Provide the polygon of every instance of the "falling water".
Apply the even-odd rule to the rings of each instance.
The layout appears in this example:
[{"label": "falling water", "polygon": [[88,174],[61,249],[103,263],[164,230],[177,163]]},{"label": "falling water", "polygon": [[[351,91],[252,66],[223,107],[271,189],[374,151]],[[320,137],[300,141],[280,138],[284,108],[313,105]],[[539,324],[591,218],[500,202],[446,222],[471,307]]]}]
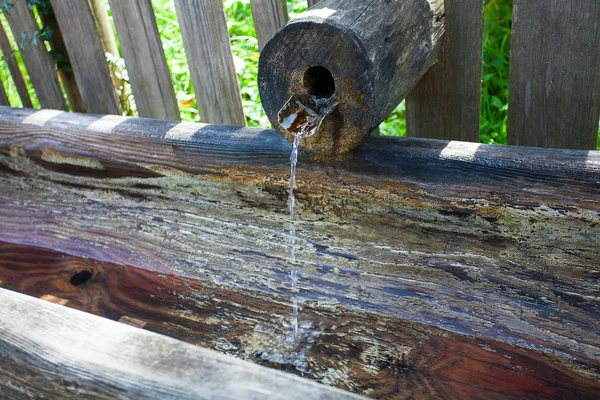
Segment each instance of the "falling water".
[{"label": "falling water", "polygon": [[290,241],[290,260],[294,268],[290,273],[291,280],[292,302],[292,309],[291,322],[293,337],[297,337],[299,333],[298,322],[298,300],[297,296],[298,290],[297,286],[298,280],[298,272],[295,268],[296,259],[295,252],[295,240],[296,236],[295,229],[295,197],[294,192],[296,180],[296,171],[298,156],[299,146],[302,138],[302,134],[296,134],[294,138],[293,148],[290,159],[291,163],[290,186],[288,201],[288,205],[290,216],[290,227],[289,231]]},{"label": "falling water", "polygon": [[318,130],[322,122],[335,106],[334,102],[328,99],[318,99],[313,96],[299,95],[297,96],[292,96],[279,112],[278,117],[280,127],[289,133],[294,137],[292,152],[290,158],[290,187],[288,201],[288,205],[290,216],[290,227],[289,232],[290,242],[290,261],[294,269],[290,270],[291,286],[292,315],[290,320],[294,342],[298,341],[299,337],[298,314],[298,272],[295,268],[296,260],[296,249],[295,242],[296,238],[295,223],[295,195],[294,191],[296,183],[296,170],[301,139],[314,135]]},{"label": "falling water", "polygon": [[[277,363],[294,365],[296,369],[304,373],[308,369],[307,355],[319,332],[311,329],[310,321],[299,322],[299,307],[300,302],[298,282],[300,277],[297,269],[296,250],[295,207],[296,170],[300,145],[302,139],[310,137],[318,131],[323,121],[335,107],[337,103],[328,99],[318,99],[313,96],[299,96],[295,95],[283,106],[278,115],[279,127],[294,137],[292,152],[290,158],[290,187],[288,201],[288,207],[290,216],[289,235],[289,250],[291,269],[290,273],[292,310],[289,322],[291,326],[284,329],[288,332],[283,337],[262,326],[256,326],[255,331],[256,336],[266,338],[269,344],[260,357],[267,361]],[[277,343],[283,347],[279,347]]]}]

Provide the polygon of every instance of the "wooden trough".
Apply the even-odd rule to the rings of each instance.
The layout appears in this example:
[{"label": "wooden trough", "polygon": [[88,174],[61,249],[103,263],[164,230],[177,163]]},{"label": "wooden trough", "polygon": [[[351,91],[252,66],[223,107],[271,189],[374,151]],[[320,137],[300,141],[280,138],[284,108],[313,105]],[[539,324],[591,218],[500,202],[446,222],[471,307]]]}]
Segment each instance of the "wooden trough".
[{"label": "wooden trough", "polygon": [[[512,62],[521,66],[511,82],[511,142],[564,149],[516,147],[414,137],[472,140],[478,137],[481,65],[472,65],[481,58],[482,1],[445,0],[445,37],[438,61],[417,84],[407,99],[410,138],[370,136],[343,160],[316,162],[311,151],[301,150],[297,179],[296,262],[290,262],[287,205],[291,144],[276,130],[170,121],[178,118],[171,82],[159,78],[166,67],[149,0],[110,1],[128,65],[145,58],[152,59],[131,82],[142,118],[121,117],[113,92],[109,68],[102,62],[101,19],[86,1],[74,8],[68,0],[51,0],[73,67],[70,110],[78,95],[89,114],[66,112],[67,104],[36,109],[0,106],[0,399],[57,398],[225,398],[334,399],[368,397],[382,399],[504,399],[600,399],[600,152],[595,151],[600,87],[596,64],[577,63],[583,48],[596,60],[600,55],[600,8],[595,0],[579,0],[576,5],[555,0],[537,3],[517,0]],[[229,47],[218,47],[226,33],[221,1],[176,1],[195,85],[208,81],[210,89],[197,95],[203,121],[244,125]],[[287,20],[283,1],[252,1],[261,45]],[[291,270],[298,271],[299,335],[292,358],[284,342],[290,331]],[[527,20],[538,14],[551,24],[532,26],[558,38],[563,58],[554,55],[552,41],[528,41]],[[539,70],[524,61],[532,54],[544,59],[544,74],[551,67],[550,79],[539,80]],[[203,64],[201,54],[219,49],[219,62]],[[383,1],[356,2],[360,16]],[[29,20],[30,10],[12,13],[12,24]],[[579,15],[578,25],[567,31],[564,15]],[[223,102],[215,106],[210,91],[223,89]],[[75,22],[93,28],[78,36]],[[132,32],[146,32],[145,40],[134,41]],[[129,33],[124,22],[139,14]],[[321,3],[323,9],[340,1],[331,0]],[[580,108],[563,107],[573,101]]]}]

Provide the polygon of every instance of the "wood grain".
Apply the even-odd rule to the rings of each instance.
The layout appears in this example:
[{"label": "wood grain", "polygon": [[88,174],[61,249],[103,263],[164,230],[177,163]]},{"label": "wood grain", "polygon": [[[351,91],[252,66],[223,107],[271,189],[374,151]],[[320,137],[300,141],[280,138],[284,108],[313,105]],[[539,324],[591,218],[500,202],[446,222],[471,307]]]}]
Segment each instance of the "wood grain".
[{"label": "wood grain", "polygon": [[[66,110],[67,106],[59,83],[53,61],[48,52],[43,41],[38,37],[40,29],[36,21],[32,12],[29,8],[27,2],[17,1],[6,16],[18,46],[20,47],[20,53],[39,101],[42,108],[48,108]],[[24,40],[22,34],[26,34]]]},{"label": "wood grain", "polygon": [[122,52],[126,63],[139,116],[143,117],[173,120],[180,120],[178,105],[157,26],[152,5],[150,0],[118,1],[111,0],[110,4],[113,17],[118,34]]},{"label": "wood grain", "polygon": [[600,104],[600,75],[597,70],[600,63],[600,3],[595,0],[562,1],[554,0],[539,2],[515,0],[513,11],[513,32],[511,50],[509,98],[508,143],[515,145],[558,148],[596,149]]},{"label": "wood grain", "polygon": [[288,21],[287,2],[284,0],[252,0],[251,3],[253,18],[260,51],[264,47],[265,43],[272,37],[274,33]]},{"label": "wood grain", "polygon": [[[62,86],[67,96],[68,102],[71,110],[77,112],[85,112],[85,106],[81,97],[72,68],[69,60],[67,65],[61,65],[57,66],[58,72]],[[52,50],[63,56],[68,60],[68,52],[57,20],[52,7],[49,7],[47,13],[39,13],[40,18],[43,26],[49,27],[53,32],[50,38],[49,42]]]},{"label": "wood grain", "polygon": [[119,103],[107,63],[104,50],[89,3],[83,2],[75,8],[70,0],[52,0],[51,3],[59,24],[79,89],[87,112],[109,114],[121,114]]},{"label": "wood grain", "polygon": [[446,28],[438,62],[432,66],[410,93],[406,100],[407,136],[479,142],[481,97],[481,88],[484,0],[445,0],[445,13]]},{"label": "wood grain", "polygon": [[183,40],[200,115],[202,122],[228,125],[245,126],[246,122],[244,117],[238,81],[236,76],[223,7],[222,0],[176,0],[175,5]]},{"label": "wood grain", "polygon": [[259,398],[278,399],[359,399],[354,395],[245,362],[169,338],[0,288],[0,378],[0,394],[5,393],[12,399],[44,398],[145,399],[177,398],[182,399],[255,399]]},{"label": "wood grain", "polygon": [[2,51],[4,60],[7,65],[12,78],[15,85],[21,101],[24,108],[33,108],[33,107],[22,73],[14,56],[13,48],[12,48],[3,26],[0,22],[0,47]]},{"label": "wood grain", "polygon": [[291,145],[275,131],[62,113],[57,115],[2,107],[0,111],[0,152],[1,178],[0,241],[45,247],[68,254],[280,296],[289,296],[289,270],[298,269],[303,302],[359,309],[489,340],[494,340],[596,365],[600,357],[600,322],[597,256],[600,231],[599,205],[600,157],[599,152],[546,150],[412,139],[369,138],[351,160],[329,165],[317,164],[302,154],[298,176],[297,264],[292,265],[288,258],[288,215],[286,206]]},{"label": "wood grain", "polygon": [[[571,371],[572,368],[587,369],[583,363],[565,363],[530,350],[524,350],[498,342],[468,337],[427,326],[363,311],[323,307],[316,303],[304,305],[301,315],[303,326],[310,325],[310,329],[304,329],[301,345],[305,352],[307,365],[303,376],[378,399],[407,398],[453,398],[466,399],[487,397],[490,393],[499,392],[506,398],[566,398],[573,397],[592,398],[600,393],[600,384]],[[265,355],[281,352],[276,339],[288,334],[290,305],[286,298],[258,292],[225,287],[208,282],[134,268],[129,266],[76,257],[46,249],[0,243],[0,278],[5,288],[130,324],[256,363],[301,374],[291,365],[272,362]],[[91,278],[83,283],[73,284],[73,277],[82,271],[88,271]]]},{"label": "wood grain", "polygon": [[332,159],[357,147],[396,107],[408,94],[437,58],[444,31],[444,2],[436,0],[370,1],[329,0],[320,2],[279,30],[261,52],[258,77],[262,104],[272,125],[284,133],[289,141],[293,141],[293,135],[281,128],[278,119],[279,112],[292,96],[307,96],[313,94],[306,83],[305,74],[310,67],[321,67],[327,69],[333,79],[333,93],[324,98],[336,105],[323,121],[317,133],[302,141],[305,148],[321,155],[323,159]]}]

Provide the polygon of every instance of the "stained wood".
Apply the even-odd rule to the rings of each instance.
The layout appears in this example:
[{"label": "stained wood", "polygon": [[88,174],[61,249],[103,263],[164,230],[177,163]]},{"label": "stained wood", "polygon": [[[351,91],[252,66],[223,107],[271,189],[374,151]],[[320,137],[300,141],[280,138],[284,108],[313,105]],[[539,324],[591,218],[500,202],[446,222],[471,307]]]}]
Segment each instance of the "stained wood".
[{"label": "stained wood", "polygon": [[[259,64],[259,87],[263,105],[272,125],[282,132],[288,140],[293,141],[293,135],[281,127],[278,118],[279,112],[292,96],[316,95],[304,77],[310,67],[321,67],[327,69],[333,79],[333,93],[321,96],[332,104],[338,103],[323,121],[318,133],[303,141],[304,147],[321,155],[324,160],[334,158],[355,148],[385,119],[408,94],[437,58],[444,31],[444,2],[436,0],[374,1],[327,0],[320,2],[278,31],[262,52]],[[327,81],[323,79],[316,86],[321,86]]]},{"label": "stained wood", "polygon": [[356,399],[360,397],[213,352],[169,338],[0,288],[0,367],[0,390],[11,398],[20,399],[35,397],[55,398],[134,399],[144,398],[151,399],[177,398],[186,399],[230,399],[253,398],[294,399],[318,398],[329,399]]},{"label": "stained wood", "polygon": [[[303,153],[298,173],[296,263],[289,262],[287,198],[290,144],[274,131],[97,116],[0,108],[0,241],[48,248],[62,253],[215,284],[226,289],[290,297],[289,272],[297,269],[302,307],[364,313],[431,326],[482,340],[493,340],[550,355],[572,373],[598,381],[598,361],[600,357],[600,314],[597,261],[600,214],[599,195],[600,152],[498,147],[458,142],[370,137],[351,160],[330,165],[314,163]],[[138,314],[129,317],[145,320]]]},{"label": "stained wood", "polygon": [[70,0],[52,0],[51,3],[57,18],[70,59],[77,83],[87,112],[109,114],[120,114],[121,111],[113,82],[111,78],[104,51],[90,6],[88,2],[83,2],[75,8]]},{"label": "stained wood", "polygon": [[14,57],[14,52],[2,24],[0,22],[0,47],[2,51],[4,60],[7,65],[12,78],[17,90],[18,94],[24,108],[33,108],[33,107],[23,76],[16,60]]},{"label": "stained wood", "polygon": [[265,44],[273,35],[276,31],[288,21],[287,2],[284,0],[251,0],[252,13],[260,51],[261,51]]},{"label": "stained wood", "polygon": [[[333,309],[311,304],[303,307],[300,321],[305,325],[310,324],[313,337],[313,344],[305,342],[307,366],[302,376],[376,398],[446,398],[483,398],[500,389],[505,397],[538,398],[593,397],[600,394],[600,384],[576,374],[556,360],[542,354],[493,341],[478,339],[403,320],[355,310]],[[4,287],[60,304],[146,329],[256,363],[282,369],[301,375],[293,366],[278,364],[265,359],[264,354],[277,353],[277,336],[285,337],[288,332],[290,305],[286,298],[253,291],[242,291],[184,277],[159,273],[117,264],[77,257],[46,249],[0,242],[0,278]],[[73,276],[87,270],[92,278],[83,283],[73,284]],[[525,378],[522,373],[523,369],[529,372]],[[577,367],[584,368],[584,364],[576,363]]]},{"label": "stained wood", "polygon": [[444,38],[437,63],[431,67],[406,99],[407,136],[479,142],[481,97],[481,89],[484,0],[445,0],[445,16],[446,26]]},{"label": "stained wood", "polygon": [[[30,79],[42,108],[50,108],[54,109],[67,110],[66,104],[57,76],[53,61],[49,54],[43,41],[38,38],[40,29],[34,17],[32,12],[25,1],[16,1],[10,11],[5,14],[8,21],[18,46],[19,46],[23,40],[22,36],[24,32],[27,35],[25,40],[24,47],[19,49]],[[37,38],[32,41],[34,34]]]},{"label": "stained wood", "polygon": [[516,0],[513,9],[513,30],[511,50],[509,98],[508,142],[515,145],[560,148],[596,149],[600,104],[600,75],[597,70],[600,63],[600,3],[594,0],[583,0],[572,2],[556,0],[537,2]]},{"label": "stained wood", "polygon": [[[68,102],[71,110],[78,112],[85,112],[85,106],[81,97],[72,68],[67,68],[59,66],[57,68],[61,83],[67,96]],[[52,7],[48,7],[48,13],[39,13],[43,26],[49,27],[53,32],[50,38],[50,43],[51,49],[57,52],[68,59],[68,52],[57,20]]]},{"label": "stained wood", "polygon": [[171,120],[180,120],[179,110],[169,70],[167,64],[151,2],[150,0],[118,1],[111,0],[110,4],[113,17],[118,34],[122,53],[126,63],[138,113],[141,117],[157,118]]},{"label": "stained wood", "polygon": [[199,109],[201,120],[208,123],[243,126],[245,122],[237,77],[235,72],[222,1],[218,0],[176,0],[175,4],[196,97],[196,102]]}]

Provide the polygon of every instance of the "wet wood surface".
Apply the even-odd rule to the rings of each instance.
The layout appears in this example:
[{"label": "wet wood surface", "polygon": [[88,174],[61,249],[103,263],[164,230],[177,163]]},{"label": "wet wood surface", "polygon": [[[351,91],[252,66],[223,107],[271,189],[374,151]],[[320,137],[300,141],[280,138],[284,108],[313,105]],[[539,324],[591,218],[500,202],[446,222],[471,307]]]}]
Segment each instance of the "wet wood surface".
[{"label": "wet wood surface", "polygon": [[348,161],[326,165],[313,162],[307,152],[300,155],[297,198],[297,263],[289,262],[287,197],[290,144],[274,131],[15,109],[1,107],[0,114],[0,241],[4,242],[0,259],[0,279],[5,287],[52,300],[256,361],[300,373],[282,357],[278,344],[289,329],[290,270],[299,271],[300,319],[306,376],[375,398],[503,398],[597,398],[600,356],[600,273],[597,266],[600,231],[600,156],[598,152],[518,148],[418,139],[369,138]]},{"label": "wet wood surface", "polygon": [[56,399],[206,399],[325,399],[336,400],[361,398],[354,395],[222,355],[163,336],[155,334],[13,292],[0,288],[0,398],[16,400],[33,398]]},{"label": "wet wood surface", "polygon": [[[563,360],[495,341],[485,340],[449,332],[426,325],[334,306],[322,306],[315,302],[306,304],[301,313],[302,334],[306,336],[302,346],[305,350],[306,377],[374,398],[483,398],[500,391],[501,398],[597,398],[600,394],[600,384],[589,377],[600,372],[600,368],[571,360]],[[3,287],[152,331],[256,363],[300,374],[293,366],[272,361],[285,353],[278,341],[289,333],[290,304],[285,298],[252,291],[243,292],[208,282],[79,257],[35,247],[0,243],[0,275]]]}]

